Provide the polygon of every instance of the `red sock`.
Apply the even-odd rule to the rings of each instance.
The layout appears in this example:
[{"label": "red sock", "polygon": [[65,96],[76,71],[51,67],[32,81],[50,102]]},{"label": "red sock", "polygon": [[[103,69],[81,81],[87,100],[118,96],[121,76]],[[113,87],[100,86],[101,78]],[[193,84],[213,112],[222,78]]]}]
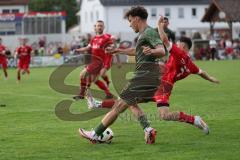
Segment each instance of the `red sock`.
[{"label": "red sock", "polygon": [[3,68],[4,74],[6,79],[8,76],[7,69],[5,68]]},{"label": "red sock", "polygon": [[106,100],[102,101],[102,103],[101,107],[104,108],[112,108],[115,102],[115,100],[113,99],[109,100]]},{"label": "red sock", "polygon": [[105,75],[103,76],[102,77],[102,78],[106,83],[108,86],[110,82],[108,77],[109,76]]},{"label": "red sock", "polygon": [[30,74],[30,69],[27,69],[26,71],[29,76]]},{"label": "red sock", "polygon": [[109,90],[108,88],[102,81],[98,80],[94,83],[101,89],[105,91],[104,92],[107,94],[105,95],[112,95]]},{"label": "red sock", "polygon": [[20,81],[21,77],[20,72],[19,70],[17,73],[17,80]]},{"label": "red sock", "polygon": [[186,114],[187,113],[181,112],[180,112],[179,116],[179,120],[180,122],[184,122],[192,124],[194,124],[194,120],[195,120],[194,116]]},{"label": "red sock", "polygon": [[79,95],[82,96],[84,96],[86,91],[87,86],[87,82],[86,78],[81,78],[80,83],[80,91]]}]

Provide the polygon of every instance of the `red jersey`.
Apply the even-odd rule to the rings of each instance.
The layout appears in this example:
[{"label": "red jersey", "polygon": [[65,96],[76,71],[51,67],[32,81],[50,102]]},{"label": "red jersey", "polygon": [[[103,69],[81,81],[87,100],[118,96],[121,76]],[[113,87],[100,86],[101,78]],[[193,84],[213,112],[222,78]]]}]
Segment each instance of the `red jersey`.
[{"label": "red jersey", "polygon": [[6,51],[6,47],[4,45],[0,45],[0,60],[6,59],[6,56],[4,52]]},{"label": "red jersey", "polygon": [[108,45],[113,43],[111,39],[111,35],[110,37],[109,34],[105,34],[101,35],[97,35],[91,39],[89,46],[91,47],[91,52],[93,57],[95,57],[99,58],[103,60],[105,57],[105,47]]},{"label": "red jersey", "polygon": [[19,49],[18,47],[16,51],[19,56],[20,61],[21,60],[25,60],[28,59],[30,60],[32,49],[31,47],[26,45],[27,46],[20,46]]},{"label": "red jersey", "polygon": [[185,78],[186,77],[191,74],[197,74],[201,71],[200,70],[192,61],[190,57],[187,53],[176,46],[176,44],[173,44],[171,49],[170,50],[170,55],[168,60],[166,64],[166,71],[163,76],[163,80],[169,81],[172,83]]}]

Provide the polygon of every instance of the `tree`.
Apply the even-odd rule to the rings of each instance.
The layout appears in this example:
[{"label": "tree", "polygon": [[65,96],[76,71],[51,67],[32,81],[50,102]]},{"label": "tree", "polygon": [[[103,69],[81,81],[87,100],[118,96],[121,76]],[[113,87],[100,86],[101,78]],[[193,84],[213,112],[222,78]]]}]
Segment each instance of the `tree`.
[{"label": "tree", "polygon": [[66,22],[67,30],[74,25],[77,24],[77,19],[76,14],[78,10],[78,6],[76,0],[30,0],[29,6],[29,10],[32,11],[40,11],[38,12],[45,11],[47,12],[52,11],[64,11],[67,13]]}]

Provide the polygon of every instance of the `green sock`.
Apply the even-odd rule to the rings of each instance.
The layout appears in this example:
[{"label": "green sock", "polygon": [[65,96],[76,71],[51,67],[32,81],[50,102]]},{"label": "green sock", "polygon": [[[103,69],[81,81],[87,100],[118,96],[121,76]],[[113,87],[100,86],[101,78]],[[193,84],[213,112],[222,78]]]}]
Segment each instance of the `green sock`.
[{"label": "green sock", "polygon": [[146,116],[145,115],[141,115],[143,116],[138,117],[138,122],[139,120],[140,124],[142,127],[144,129],[148,127],[150,127],[150,123],[148,121]]},{"label": "green sock", "polygon": [[108,128],[106,127],[101,123],[99,124],[101,125],[99,125],[94,129],[95,133],[99,136]]}]

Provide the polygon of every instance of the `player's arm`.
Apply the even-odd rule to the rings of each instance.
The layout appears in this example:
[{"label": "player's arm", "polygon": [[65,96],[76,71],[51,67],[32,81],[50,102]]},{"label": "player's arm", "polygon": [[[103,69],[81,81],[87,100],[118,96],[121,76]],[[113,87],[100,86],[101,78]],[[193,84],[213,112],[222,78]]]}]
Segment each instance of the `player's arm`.
[{"label": "player's arm", "polygon": [[135,56],[136,54],[136,49],[134,48],[128,48],[124,49],[118,49],[118,52],[117,53],[126,55],[131,56]]},{"label": "player's arm", "polygon": [[143,53],[146,55],[151,55],[159,57],[161,57],[165,56],[165,50],[163,46],[164,45],[157,45],[157,47],[156,45],[154,49],[153,47],[153,49],[147,46],[143,46]]},{"label": "player's arm", "polygon": [[206,71],[200,70],[199,71],[198,75],[204,79],[209,81],[215,83],[219,84],[221,82],[219,80],[214,77],[209,75]]},{"label": "player's arm", "polygon": [[5,55],[6,51],[6,50],[5,46],[2,51],[0,51],[1,56],[2,55]]},{"label": "player's arm", "polygon": [[91,48],[91,46],[89,44],[88,46],[76,49],[75,50],[76,52],[85,53],[85,52],[90,50]]},{"label": "player's arm", "polygon": [[5,55],[6,50],[4,50],[0,52],[0,55]]},{"label": "player's arm", "polygon": [[122,54],[130,56],[135,56],[136,54],[136,49],[134,48],[126,48],[124,49],[120,48],[117,48],[113,49],[108,49],[108,51],[107,52],[111,54]]},{"label": "player's arm", "polygon": [[164,20],[163,16],[160,16],[160,18],[158,22],[158,29],[159,35],[161,39],[163,42],[163,43],[167,48],[169,51],[168,47],[169,48],[171,44],[170,43],[166,34],[164,31]]},{"label": "player's arm", "polygon": [[15,51],[14,55],[14,59],[17,59],[19,52],[18,51],[18,47]]}]

